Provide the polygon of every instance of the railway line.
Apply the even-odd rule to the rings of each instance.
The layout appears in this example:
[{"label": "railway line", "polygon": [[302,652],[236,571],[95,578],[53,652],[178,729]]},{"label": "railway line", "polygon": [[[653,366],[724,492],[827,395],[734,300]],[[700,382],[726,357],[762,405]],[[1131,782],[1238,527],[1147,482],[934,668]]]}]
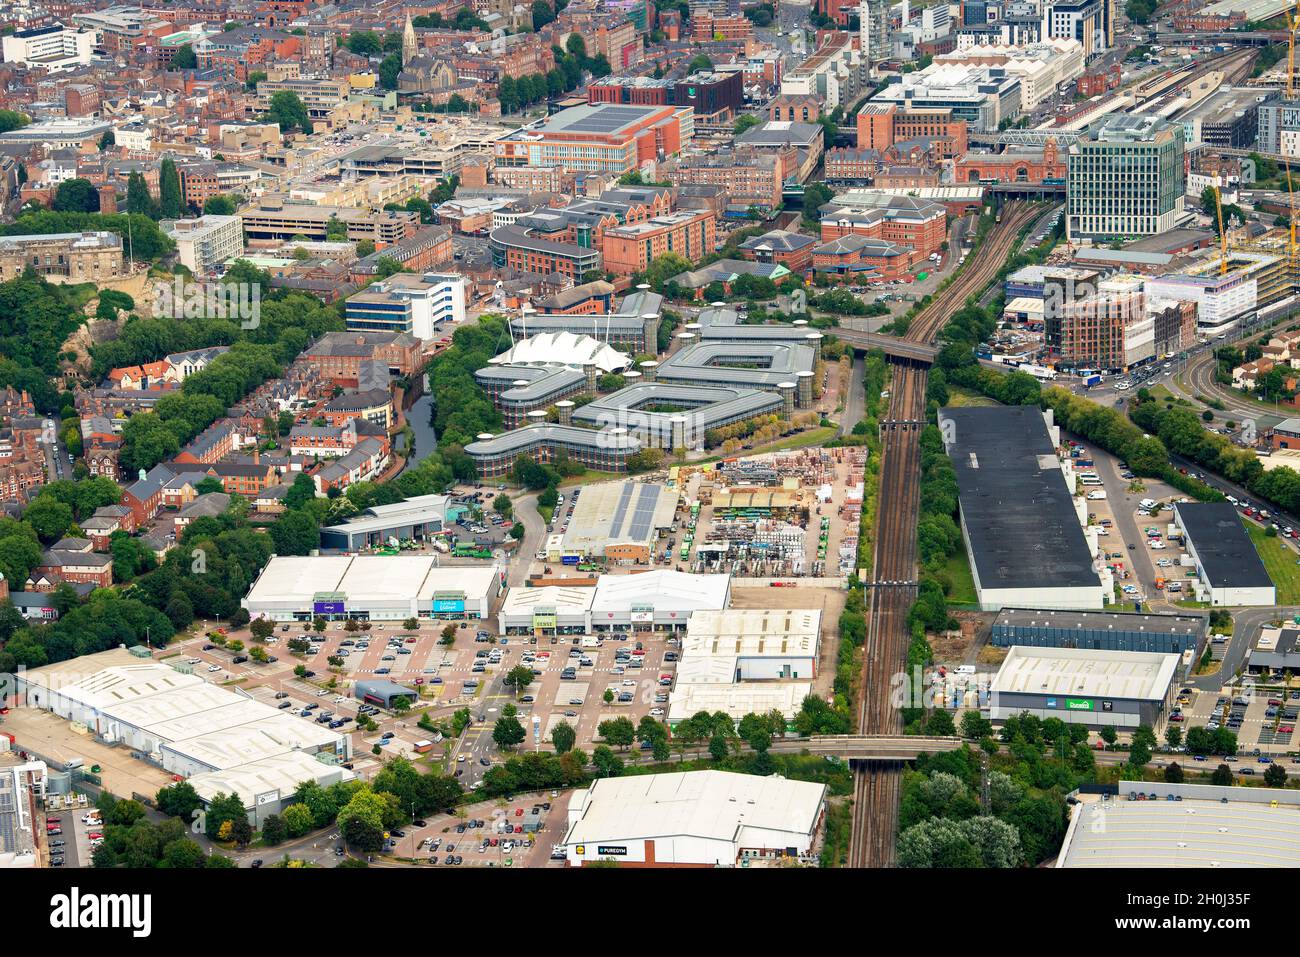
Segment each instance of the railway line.
[{"label": "railway line", "polygon": [[[888,419],[882,423],[882,465],[873,569],[874,586],[870,590],[857,719],[860,734],[902,734],[900,712],[891,699],[894,675],[905,671],[910,637],[908,618],[916,596],[917,524],[920,497],[919,438],[926,411],[927,367],[897,357],[894,362]],[[1034,205],[1016,201],[1005,206],[1001,221],[993,228],[968,266],[915,317],[903,339],[931,345],[950,316],[992,282],[1012,251],[1019,234],[1038,212]],[[848,857],[850,867],[886,867],[893,866],[902,770],[897,762],[860,761],[855,763],[854,822]]]}]

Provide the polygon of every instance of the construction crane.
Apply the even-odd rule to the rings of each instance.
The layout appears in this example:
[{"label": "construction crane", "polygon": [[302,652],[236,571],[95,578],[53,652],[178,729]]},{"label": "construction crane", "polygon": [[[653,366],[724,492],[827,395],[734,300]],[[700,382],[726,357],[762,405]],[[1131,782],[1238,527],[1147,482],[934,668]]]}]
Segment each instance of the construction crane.
[{"label": "construction crane", "polygon": [[[1300,31],[1300,0],[1297,0],[1295,8],[1287,12],[1289,30],[1288,43],[1288,59],[1285,95],[1288,101],[1296,99],[1296,46],[1297,36]],[[1297,257],[1297,212],[1294,200],[1294,192],[1290,163],[1283,163],[1288,185],[1288,259],[1294,283],[1296,277]]]}]

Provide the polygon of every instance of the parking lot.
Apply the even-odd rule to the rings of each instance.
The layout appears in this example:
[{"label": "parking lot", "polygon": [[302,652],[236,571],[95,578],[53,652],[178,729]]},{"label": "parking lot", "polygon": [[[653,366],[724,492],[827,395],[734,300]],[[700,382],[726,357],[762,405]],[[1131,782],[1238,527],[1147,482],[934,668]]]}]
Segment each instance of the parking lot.
[{"label": "parking lot", "polygon": [[1184,706],[1182,727],[1206,727],[1212,730],[1221,726],[1237,735],[1239,752],[1252,753],[1257,748],[1263,754],[1282,754],[1300,749],[1300,741],[1295,730],[1300,713],[1300,690],[1280,691],[1260,690],[1249,694],[1225,689],[1222,693],[1194,692],[1189,705]]},{"label": "parking lot", "polygon": [[555,842],[562,839],[566,825],[564,805],[560,792],[553,791],[547,796],[533,796],[506,803],[484,802],[465,807],[459,816],[435,815],[392,833],[393,844],[389,853],[396,858],[434,866],[521,867],[544,866]]}]

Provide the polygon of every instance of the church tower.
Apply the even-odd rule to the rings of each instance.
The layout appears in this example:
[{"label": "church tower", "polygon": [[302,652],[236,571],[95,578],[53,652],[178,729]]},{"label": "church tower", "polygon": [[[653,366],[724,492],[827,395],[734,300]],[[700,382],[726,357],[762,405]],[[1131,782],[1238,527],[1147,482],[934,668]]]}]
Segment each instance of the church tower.
[{"label": "church tower", "polygon": [[403,32],[402,43],[402,65],[406,67],[417,54],[418,44],[411,17],[408,12]]}]

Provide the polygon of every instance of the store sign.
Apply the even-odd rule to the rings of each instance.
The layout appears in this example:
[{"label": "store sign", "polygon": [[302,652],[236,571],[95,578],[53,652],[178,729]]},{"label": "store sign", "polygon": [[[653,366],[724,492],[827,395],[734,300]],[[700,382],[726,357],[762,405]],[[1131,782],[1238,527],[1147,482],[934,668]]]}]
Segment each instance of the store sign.
[{"label": "store sign", "polygon": [[333,614],[340,615],[345,613],[345,601],[315,601],[313,604],[313,614],[318,615],[326,615]]},{"label": "store sign", "polygon": [[630,621],[634,623],[651,623],[654,619],[654,611],[653,606],[642,604],[633,604],[630,610]]},{"label": "store sign", "polygon": [[1049,709],[1056,709],[1058,706],[1058,702],[1056,698],[1047,698],[1045,703],[1045,707]]},{"label": "store sign", "polygon": [[604,856],[626,856],[627,852],[626,846],[609,846],[603,845],[597,847],[597,854]]},{"label": "store sign", "polygon": [[1066,709],[1073,711],[1090,711],[1094,710],[1094,702],[1090,699],[1086,699],[1066,698]]},{"label": "store sign", "polygon": [[553,611],[547,612],[537,611],[533,614],[532,621],[532,625],[534,629],[543,628],[553,628],[557,627],[557,614]]},{"label": "store sign", "polygon": [[465,609],[465,597],[463,593],[447,593],[434,592],[432,605],[434,613],[463,613]]}]

